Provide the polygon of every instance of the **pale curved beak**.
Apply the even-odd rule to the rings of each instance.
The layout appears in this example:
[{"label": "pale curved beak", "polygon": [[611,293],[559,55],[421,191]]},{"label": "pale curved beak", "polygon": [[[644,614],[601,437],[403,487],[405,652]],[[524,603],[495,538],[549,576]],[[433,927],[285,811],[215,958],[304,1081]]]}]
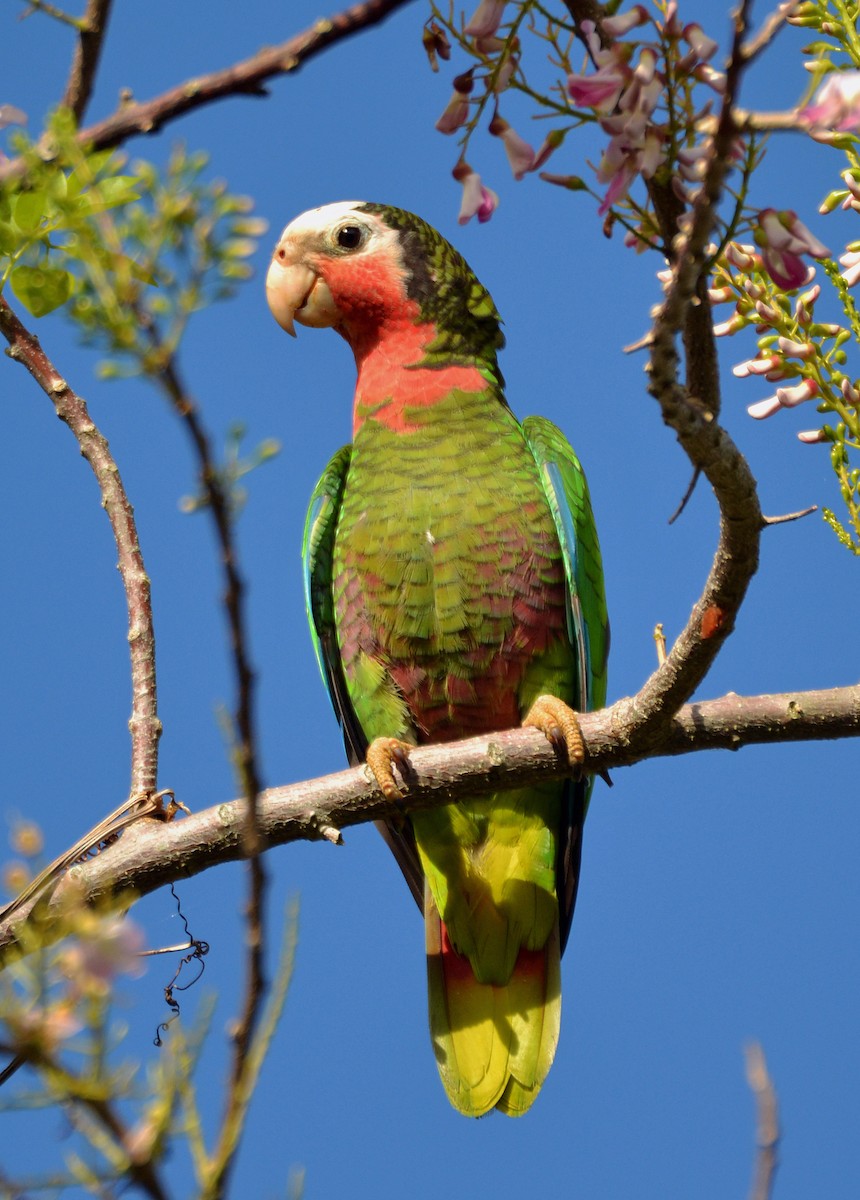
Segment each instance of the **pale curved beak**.
[{"label": "pale curved beak", "polygon": [[294,324],[298,311],[303,308],[318,278],[311,268],[302,264],[279,259],[277,250],[267,273],[266,284],[267,301],[273,315],[280,326],[292,336],[296,336]]},{"label": "pale curved beak", "polygon": [[277,247],[267,274],[266,290],[269,307],[278,323],[291,335],[295,336],[294,322],[317,328],[334,326],[339,322],[341,315],[325,281],[312,267],[302,262],[292,261],[283,242]]}]

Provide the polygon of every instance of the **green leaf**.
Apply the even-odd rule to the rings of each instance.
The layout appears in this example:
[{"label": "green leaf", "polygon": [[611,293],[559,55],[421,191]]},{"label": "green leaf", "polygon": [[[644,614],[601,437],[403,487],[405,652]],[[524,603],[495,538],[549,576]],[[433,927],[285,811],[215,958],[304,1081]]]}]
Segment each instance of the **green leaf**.
[{"label": "green leaf", "polygon": [[9,224],[0,220],[0,254],[10,255],[16,251],[21,242],[20,234]]},{"label": "green leaf", "polygon": [[17,299],[36,317],[44,316],[64,304],[70,297],[74,280],[72,275],[64,270],[50,267],[38,268],[26,266],[18,266],[10,273],[10,286]]},{"label": "green leaf", "polygon": [[48,205],[47,195],[41,191],[31,191],[22,193],[17,197],[14,206],[14,222],[23,233],[33,233],[40,225]]},{"label": "green leaf", "polygon": [[117,176],[99,181],[91,190],[93,208],[99,210],[118,206],[141,198],[137,189],[138,180],[136,176]]}]

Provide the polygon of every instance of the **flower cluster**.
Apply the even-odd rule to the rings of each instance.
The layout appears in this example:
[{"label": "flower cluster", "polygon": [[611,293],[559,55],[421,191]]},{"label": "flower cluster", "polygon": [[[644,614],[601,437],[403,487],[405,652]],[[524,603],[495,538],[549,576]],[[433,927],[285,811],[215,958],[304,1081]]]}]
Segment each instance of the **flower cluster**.
[{"label": "flower cluster", "polygon": [[753,229],[753,238],[760,252],[764,267],[774,282],[782,289],[791,290],[807,285],[814,278],[815,268],[803,262],[801,256],[807,254],[818,259],[829,258],[830,251],[811,232],[793,211],[778,211],[768,207],[758,214],[758,220]]},{"label": "flower cluster", "polygon": [[[603,216],[626,195],[637,176],[650,179],[667,160],[675,137],[669,120],[657,121],[657,111],[665,96],[669,68],[676,79],[683,76],[703,82],[719,94],[724,86],[724,77],[708,64],[718,46],[697,24],[680,25],[675,2],[671,2],[662,18],[653,18],[641,4],[604,21],[602,28],[608,40],[604,46],[593,23],[585,20],[581,25],[587,44],[589,60],[595,64],[597,71],[568,74],[567,91],[577,108],[589,108],[603,131],[611,137],[597,167],[597,179],[607,186],[599,211]],[[685,145],[679,154],[680,175],[692,183],[700,178],[703,145],[692,149]],[[657,42],[635,42],[616,40],[649,22],[654,24]],[[691,124],[701,116],[702,112],[691,115]]]},{"label": "flower cluster", "polygon": [[[766,258],[755,246],[729,243],[716,269],[709,296],[712,304],[735,301],[733,316],[715,327],[716,336],[732,334],[746,327],[754,327],[758,335],[758,354],[732,368],[736,378],[759,378],[778,385],[772,395],[748,405],[748,415],[760,420],[815,399],[821,412],[839,411],[840,402],[857,394],[856,387],[841,370],[847,359],[842,345],[851,337],[850,331],[839,324],[816,321],[815,306],[822,292],[818,283],[792,298],[787,295]],[[808,444],[831,440],[827,427],[799,432],[799,440]],[[799,273],[808,283],[809,273],[805,266]],[[787,226],[780,222],[779,242]],[[764,228],[769,228],[772,221],[764,221]]]},{"label": "flower cluster", "polygon": [[[724,76],[709,64],[718,46],[696,23],[683,24],[678,17],[676,0],[670,0],[663,12],[653,16],[642,3],[603,19],[598,30],[594,21],[581,21],[578,31],[586,46],[586,64],[579,72],[571,68],[569,45],[563,45],[559,33],[562,26],[541,9],[548,22],[545,37],[564,73],[553,106],[560,115],[569,114],[567,129],[553,129],[536,151],[499,113],[499,95],[513,84],[533,96],[519,69],[521,52],[518,29],[533,7],[524,1],[505,26],[506,0],[483,0],[461,30],[443,19],[437,9],[424,31],[424,44],[434,70],[450,52],[449,32],[478,64],[454,78],[452,94],[435,127],[445,134],[461,133],[464,149],[486,106],[492,108],[488,131],[501,139],[516,180],[541,168],[561,143],[568,129],[589,122],[599,125],[609,140],[594,170],[604,190],[599,211],[604,216],[626,196],[637,177],[651,179],[669,160],[676,166],[676,185],[685,200],[701,178],[706,140],[693,145],[695,124],[709,112],[713,97],[697,107],[691,99],[695,83],[702,83],[719,95],[724,89]],[[541,179],[567,187],[583,187],[578,177],[541,173]],[[650,40],[635,36],[645,26],[651,26]],[[460,211],[478,213],[470,199]],[[667,88],[674,93],[667,103]]]},{"label": "flower cluster", "polygon": [[[482,0],[477,9],[463,28],[463,37],[470,40],[472,51],[481,61],[485,72],[482,78],[484,93],[475,103],[472,98],[476,80],[477,66],[455,77],[451,97],[436,123],[436,129],[445,134],[454,134],[473,125],[484,104],[492,97],[494,111],[488,131],[501,140],[515,178],[522,179],[525,173],[536,169],[548,156],[549,149],[540,156],[498,112],[498,95],[508,87],[519,62],[519,45],[517,37],[503,38],[497,36],[503,19],[507,0]],[[452,174],[463,186],[459,223],[464,224],[474,216],[480,221],[487,221],[498,206],[498,195],[484,183],[462,154]],[[450,54],[449,38],[434,19],[424,28],[424,45],[432,66],[436,70],[438,57],[448,58]],[[473,103],[477,112],[472,115]]]}]

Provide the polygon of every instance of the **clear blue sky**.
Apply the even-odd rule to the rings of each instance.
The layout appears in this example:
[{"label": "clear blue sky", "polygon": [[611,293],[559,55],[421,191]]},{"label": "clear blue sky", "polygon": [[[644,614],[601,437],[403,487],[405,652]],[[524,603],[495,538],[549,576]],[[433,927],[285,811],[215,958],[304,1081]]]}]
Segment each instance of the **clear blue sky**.
[{"label": "clear blue sky", "polygon": [[[613,791],[597,784],[585,836],[583,882],[563,970],[564,1018],[556,1063],[535,1109],[523,1120],[466,1121],[447,1107],[427,1037],[422,924],[394,863],[372,827],[348,831],[343,849],[315,843],[269,853],[272,926],[292,895],[301,898],[300,946],[287,1009],[258,1091],[235,1182],[235,1197],[281,1196],[290,1166],[305,1166],[308,1197],[399,1198],[554,1195],[613,1200],[724,1199],[746,1194],[754,1145],[754,1107],[743,1077],[743,1043],[761,1039],[779,1092],[784,1132],[778,1200],[857,1196],[860,1101],[856,744],[814,744],[661,760],[615,772]],[[252,654],[260,673],[260,736],[267,786],[323,774],[343,766],[341,739],[317,674],[305,622],[298,555],[307,496],[331,453],[349,437],[354,364],[334,334],[304,330],[291,342],[268,315],[262,284],[269,247],[283,224],[310,206],[342,199],[383,200],[421,213],[463,251],[503,312],[508,343],[502,362],[514,411],[548,415],[568,432],[588,471],[603,545],[613,632],[609,699],[634,693],[654,665],[653,624],[675,636],[700,589],[716,541],[716,504],[704,485],[678,524],[666,525],[689,479],[689,466],[644,389],[643,358],[621,352],[646,331],[658,264],[605,240],[591,200],[529,180],[513,183],[496,140],[480,139],[471,156],[503,201],[489,225],[458,228],[454,144],[431,128],[449,95],[450,67],[434,78],[420,52],[421,3],[271,85],[270,98],[222,101],[128,148],[162,162],[176,138],[211,152],[213,169],[270,221],[252,284],[194,322],[181,355],[185,373],[218,439],[236,419],[247,423],[251,441],[279,437],[283,454],[253,476],[240,530],[243,569],[251,581]],[[1,363],[4,422],[0,556],[3,566],[3,808],[33,815],[56,854],[127,792],[129,695],[124,608],[111,538],[90,473],[43,395],[20,367]],[[197,810],[235,795],[214,711],[232,696],[211,532],[204,517],[182,516],[177,500],[194,488],[185,438],[157,395],[140,383],[100,384],[63,317],[38,323],[43,343],[108,436],[135,505],[154,594],[163,721],[161,783]],[[816,516],[766,532],[760,569],[737,628],[701,692],[704,697],[829,686],[857,679],[857,564]],[[321,0],[247,4],[126,0],[115,9],[91,120],[111,112],[122,87],[141,99],[286,38],[323,13]],[[727,369],[755,350],[751,340],[724,346],[724,421],[750,459],[767,513],[837,501],[824,450],[795,441],[811,410],[752,423],[744,407],[765,394]],[[182,1000],[189,1018],[207,989],[220,999],[199,1081],[213,1122],[220,1106],[225,1024],[235,1010],[245,873],[230,866],[180,885],[194,933],[212,944],[203,983]],[[0,8],[0,100],[25,108],[35,126],[64,83],[72,36],[38,14],[20,23],[18,4]],[[814,215],[840,161],[797,136],[778,144],[757,191],[762,204],[796,208],[832,247],[859,231]],[[785,33],[743,97],[768,109],[792,102],[804,85],[798,32]],[[64,1123],[6,1116],[0,1165],[45,1167]],[[128,1052],[148,1061],[169,968],[159,962],[130,991]],[[154,944],[180,939],[171,898],[152,896],[138,910]],[[703,3],[681,8],[724,39],[728,18]],[[176,1196],[193,1194],[182,1151],[170,1163]],[[574,138],[558,170],[587,171]],[[502,111],[537,143],[522,109],[511,101]]]}]

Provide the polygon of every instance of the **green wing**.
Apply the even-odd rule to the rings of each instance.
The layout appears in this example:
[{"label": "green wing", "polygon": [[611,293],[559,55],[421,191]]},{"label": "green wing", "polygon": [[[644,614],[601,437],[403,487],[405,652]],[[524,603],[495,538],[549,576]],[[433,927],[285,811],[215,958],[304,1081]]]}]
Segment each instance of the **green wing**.
[{"label": "green wing", "polygon": [[[302,552],[306,606],[313,645],[321,674],[343,734],[349,763],[354,766],[364,762],[368,740],[358,720],[346,686],[337,637],[333,596],[333,556],[335,537],[345,483],[353,448],[348,445],[341,448],[330,461],[312,494],[304,528]],[[379,822],[375,823],[392,851],[419,907],[423,912],[424,890],[423,875],[409,822]]]},{"label": "green wing", "polygon": [[[609,643],[609,634],[601,557],[587,483],[579,461],[563,434],[547,419],[533,416],[522,423],[525,437],[538,465],[544,491],[553,516],[564,561],[567,584],[567,608],[568,632],[578,663],[575,708],[582,712],[604,706],[606,694],[606,665]],[[582,827],[590,798],[593,777],[567,782],[564,793],[556,875],[561,952],[565,947],[575,907],[580,871]]]},{"label": "green wing", "polygon": [[333,456],[313,492],[306,517],[302,548],[306,608],[317,662],[332,704],[343,731],[349,761],[353,766],[364,760],[367,741],[357,721],[346,687],[336,634],[332,582],[334,540],[345,481],[351,457],[351,445],[343,447]]},{"label": "green wing", "polygon": [[579,669],[577,708],[582,711],[597,709],[605,704],[607,678],[606,669],[609,644],[609,631],[601,556],[587,482],[579,460],[561,431],[546,418],[530,417],[523,422],[524,435],[538,465],[544,489],[555,523],[563,555],[568,588],[568,630],[572,644],[576,647]]}]

